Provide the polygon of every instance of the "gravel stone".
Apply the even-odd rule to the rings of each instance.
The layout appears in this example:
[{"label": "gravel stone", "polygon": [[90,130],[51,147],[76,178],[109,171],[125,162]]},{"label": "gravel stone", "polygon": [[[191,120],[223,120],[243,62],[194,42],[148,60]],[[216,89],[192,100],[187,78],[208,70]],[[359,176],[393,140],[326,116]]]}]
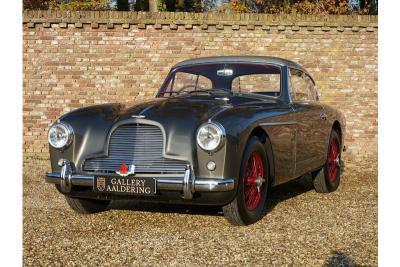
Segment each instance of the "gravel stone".
[{"label": "gravel stone", "polygon": [[377,215],[378,211],[377,196],[377,173],[376,162],[367,163],[363,166],[356,164],[347,164],[338,191],[328,194],[319,194],[314,191],[309,177],[305,177],[274,188],[270,194],[270,211],[261,221],[246,227],[231,226],[224,218],[220,208],[216,207],[206,207],[176,206],[126,201],[117,201],[112,203],[113,209],[101,213],[86,215],[77,214],[69,208],[63,196],[57,192],[54,186],[44,182],[44,173],[49,170],[48,162],[27,159],[24,163],[23,192],[23,260],[24,266],[361,266],[377,266],[378,241]]}]

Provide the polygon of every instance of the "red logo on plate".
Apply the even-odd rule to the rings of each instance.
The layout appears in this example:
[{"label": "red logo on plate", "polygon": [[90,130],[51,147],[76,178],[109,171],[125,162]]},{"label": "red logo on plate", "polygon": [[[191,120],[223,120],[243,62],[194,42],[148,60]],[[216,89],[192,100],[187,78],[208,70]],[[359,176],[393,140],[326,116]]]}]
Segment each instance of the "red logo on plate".
[{"label": "red logo on plate", "polygon": [[122,164],[121,166],[120,164],[120,172],[119,170],[120,174],[127,174],[128,172],[128,166],[126,164]]},{"label": "red logo on plate", "polygon": [[134,164],[127,166],[129,165],[123,164],[121,166],[120,164],[120,168],[119,171],[116,171],[117,174],[121,176],[123,176],[134,175],[135,173],[135,165],[132,165]]}]

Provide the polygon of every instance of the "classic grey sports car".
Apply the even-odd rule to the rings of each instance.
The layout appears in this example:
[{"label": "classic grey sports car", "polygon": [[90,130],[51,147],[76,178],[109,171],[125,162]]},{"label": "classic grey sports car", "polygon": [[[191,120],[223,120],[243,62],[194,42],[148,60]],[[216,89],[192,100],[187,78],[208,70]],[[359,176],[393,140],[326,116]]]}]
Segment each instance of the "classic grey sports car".
[{"label": "classic grey sports car", "polygon": [[221,206],[225,217],[235,225],[247,225],[261,219],[268,209],[267,200],[270,188],[306,174],[312,174],[315,190],[319,192],[332,192],[339,186],[345,125],[344,117],[336,109],[320,103],[315,82],[309,73],[298,64],[284,59],[268,57],[235,57],[200,58],[186,61],[174,65],[153,101],[135,105],[111,104],[100,105],[78,109],[63,116],[50,127],[48,135],[52,172],[46,174],[46,181],[55,184],[57,189],[64,195],[71,208],[82,214],[106,210],[111,200],[119,199]]}]

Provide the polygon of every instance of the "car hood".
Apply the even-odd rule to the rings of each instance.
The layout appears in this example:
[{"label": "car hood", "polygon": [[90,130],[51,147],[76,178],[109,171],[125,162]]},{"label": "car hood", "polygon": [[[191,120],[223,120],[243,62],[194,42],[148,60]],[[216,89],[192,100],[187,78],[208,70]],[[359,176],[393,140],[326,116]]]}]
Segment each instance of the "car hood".
[{"label": "car hood", "polygon": [[76,163],[78,170],[82,165],[85,159],[100,156],[106,156],[108,143],[108,136],[115,125],[132,122],[143,123],[150,121],[156,122],[164,128],[165,136],[165,156],[176,159],[192,161],[193,153],[197,146],[195,139],[195,135],[199,125],[213,117],[219,115],[225,110],[231,110],[235,107],[250,109],[255,102],[260,102],[260,99],[240,96],[230,96],[228,102],[224,95],[220,96],[215,96],[188,96],[169,98],[161,98],[146,102],[134,105],[124,104],[107,104],[94,106],[78,109],[63,116],[59,119],[68,123],[72,126],[74,133],[74,141],[72,145],[64,151],[60,151],[49,148],[53,158],[59,158],[65,155]]},{"label": "car hood", "polygon": [[157,121],[161,123],[165,122],[172,123],[179,123],[183,122],[187,123],[191,122],[195,123],[200,123],[205,121],[227,105],[225,101],[219,100],[212,100],[204,98],[171,98],[167,99],[159,99],[124,108],[119,115],[119,119],[122,120],[132,117],[138,116],[142,116],[147,119]]},{"label": "car hood", "polygon": [[248,107],[262,100],[253,97],[237,96],[233,96],[227,97],[223,95],[216,95],[214,96],[188,96],[169,98],[159,98],[141,103],[137,104],[122,104],[118,103],[98,105],[79,109],[69,113],[60,118],[62,120],[72,121],[79,120],[89,120],[99,122],[99,120],[107,122],[111,125],[120,121],[138,117],[156,121],[162,124],[166,123],[171,124],[175,124],[184,123],[186,127],[193,125],[198,125],[206,121],[227,108],[238,107]]}]

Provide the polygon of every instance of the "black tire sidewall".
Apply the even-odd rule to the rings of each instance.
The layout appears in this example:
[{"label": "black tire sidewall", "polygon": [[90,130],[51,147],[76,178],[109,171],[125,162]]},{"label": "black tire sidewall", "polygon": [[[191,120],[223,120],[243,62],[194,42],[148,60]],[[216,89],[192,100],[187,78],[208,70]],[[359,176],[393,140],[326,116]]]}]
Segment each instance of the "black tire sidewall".
[{"label": "black tire sidewall", "polygon": [[337,189],[339,185],[340,181],[341,172],[341,168],[339,166],[335,181],[330,181],[329,176],[329,171],[328,158],[332,142],[335,141],[337,142],[339,149],[339,157],[341,161],[341,144],[339,136],[337,132],[333,130],[332,130],[329,141],[329,143],[327,155],[327,159],[326,163],[324,167],[324,171],[325,181],[328,191],[331,192]]},{"label": "black tire sidewall", "polygon": [[[239,211],[243,221],[247,224],[253,223],[263,217],[266,212],[267,208],[266,202],[268,193],[269,171],[268,157],[263,145],[257,137],[252,137],[248,142],[242,157],[240,172],[238,183],[238,190],[237,195],[238,205]],[[263,161],[264,175],[265,182],[263,186],[261,198],[259,203],[257,207],[253,210],[248,210],[246,203],[245,196],[245,175],[247,163],[250,157],[254,152],[258,153],[262,158]]]}]

